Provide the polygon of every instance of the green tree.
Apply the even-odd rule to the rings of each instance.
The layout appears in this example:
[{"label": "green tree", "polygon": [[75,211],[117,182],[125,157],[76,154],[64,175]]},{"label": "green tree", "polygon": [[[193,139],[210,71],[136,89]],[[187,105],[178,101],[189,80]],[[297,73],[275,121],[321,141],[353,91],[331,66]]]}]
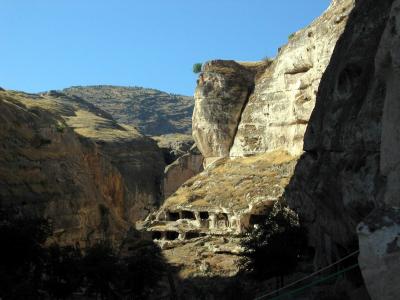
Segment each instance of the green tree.
[{"label": "green tree", "polygon": [[250,259],[251,268],[257,279],[265,279],[277,277],[277,287],[283,285],[284,276],[294,271],[301,255],[305,251],[307,244],[305,229],[300,226],[298,215],[288,207],[281,201],[277,201],[263,223],[258,226],[252,231],[244,237],[242,244],[246,250],[246,254]]},{"label": "green tree", "polygon": [[193,66],[193,72],[196,74],[201,72],[202,70],[202,63],[195,63]]}]

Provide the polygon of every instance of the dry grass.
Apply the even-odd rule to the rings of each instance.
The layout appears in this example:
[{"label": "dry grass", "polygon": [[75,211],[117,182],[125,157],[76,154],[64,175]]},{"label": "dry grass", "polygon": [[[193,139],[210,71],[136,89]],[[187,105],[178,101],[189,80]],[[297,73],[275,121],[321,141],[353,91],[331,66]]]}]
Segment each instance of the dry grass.
[{"label": "dry grass", "polygon": [[187,181],[182,187],[166,200],[165,206],[173,207],[176,206],[185,207],[208,208],[217,206],[230,210],[238,211],[247,209],[251,205],[255,205],[260,202],[279,199],[285,187],[288,183],[292,175],[297,158],[290,155],[286,152],[282,151],[276,151],[246,158],[226,159],[221,160],[198,175]]}]

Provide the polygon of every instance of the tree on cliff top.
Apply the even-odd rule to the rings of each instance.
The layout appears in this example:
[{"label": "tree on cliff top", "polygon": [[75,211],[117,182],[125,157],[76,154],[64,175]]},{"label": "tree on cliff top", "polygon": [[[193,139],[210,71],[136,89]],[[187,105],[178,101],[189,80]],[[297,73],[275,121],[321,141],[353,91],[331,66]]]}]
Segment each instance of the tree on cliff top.
[{"label": "tree on cliff top", "polygon": [[193,66],[193,72],[196,74],[201,72],[202,68],[202,63],[195,63]]}]

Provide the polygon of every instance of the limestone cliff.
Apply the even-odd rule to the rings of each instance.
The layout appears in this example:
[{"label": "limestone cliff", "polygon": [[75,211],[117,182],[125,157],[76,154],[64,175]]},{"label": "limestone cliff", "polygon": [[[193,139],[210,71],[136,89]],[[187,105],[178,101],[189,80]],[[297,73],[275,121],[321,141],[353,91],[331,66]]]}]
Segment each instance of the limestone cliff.
[{"label": "limestone cliff", "polygon": [[295,156],[302,152],[303,137],[311,112],[314,107],[316,94],[321,77],[328,63],[337,40],[345,28],[347,17],[353,5],[354,0],[335,0],[325,13],[308,27],[293,34],[289,39],[288,44],[282,47],[275,58],[256,63],[238,63],[231,61],[212,61],[205,64],[199,78],[195,96],[195,107],[193,117],[193,135],[200,150],[209,163],[220,157],[238,157],[280,149],[285,149]]},{"label": "limestone cliff", "polygon": [[400,117],[399,94],[399,64],[400,1],[394,0],[375,1],[368,0],[357,2],[344,33],[338,42],[329,65],[321,81],[316,103],[305,137],[304,149],[306,152],[298,163],[293,179],[287,190],[286,195],[290,203],[303,217],[307,222],[312,243],[316,250],[315,264],[320,266],[338,258],[360,247],[359,263],[369,292],[372,299],[397,299],[399,294],[400,235],[399,230],[399,184],[400,180],[399,163],[400,136],[399,125]]},{"label": "limestone cliff", "polygon": [[[294,171],[294,167],[302,151],[304,132],[314,105],[320,79],[329,61],[336,42],[345,28],[348,16],[353,6],[353,0],[335,0],[325,13],[308,27],[294,34],[290,39],[287,45],[281,48],[276,58],[259,62],[242,62],[215,60],[205,63],[199,77],[195,95],[195,107],[193,117],[193,136],[198,147],[205,159],[205,170],[185,183],[173,194],[169,197],[157,212],[149,216],[143,226],[153,233],[153,237],[166,249],[170,248],[181,249],[193,241],[207,241],[206,246],[196,246],[197,249],[214,248],[227,254],[237,255],[241,251],[236,239],[238,235],[248,231],[261,220],[273,203],[281,199]],[[191,261],[181,260],[181,264],[187,269],[193,268]],[[220,266],[210,264],[209,269],[213,272],[220,272]],[[215,236],[223,236],[226,242],[222,243]]]},{"label": "limestone cliff", "polygon": [[133,222],[144,217],[158,205],[161,195],[160,189],[164,165],[162,154],[155,142],[141,135],[132,127],[119,125],[106,113],[81,99],[57,93],[49,93],[40,96],[9,91],[0,91],[0,204],[2,209],[14,208],[24,213],[41,215],[47,217],[52,221],[55,232],[54,239],[63,244],[78,243],[83,246],[98,239],[106,237],[116,242],[120,242]]}]

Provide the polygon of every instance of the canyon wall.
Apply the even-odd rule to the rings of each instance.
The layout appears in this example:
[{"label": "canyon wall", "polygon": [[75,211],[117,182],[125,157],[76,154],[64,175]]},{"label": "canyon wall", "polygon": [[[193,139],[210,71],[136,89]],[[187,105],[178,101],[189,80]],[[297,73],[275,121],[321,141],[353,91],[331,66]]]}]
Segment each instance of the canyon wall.
[{"label": "canyon wall", "polygon": [[66,96],[58,93],[49,93],[41,96],[8,91],[0,91],[0,209],[13,209],[20,213],[37,215],[49,218],[54,228],[54,239],[62,244],[73,244],[78,243],[82,246],[100,239],[108,238],[117,244],[121,242],[126,233],[134,222],[143,218],[160,204],[164,160],[161,152],[154,141],[142,136],[132,127],[119,125],[106,113],[79,98]]},{"label": "canyon wall", "polygon": [[[195,96],[195,108],[193,118],[193,135],[206,161],[205,171],[178,190],[175,197],[169,198],[162,209],[173,211],[177,206],[189,210],[194,203],[200,203],[199,211],[207,206],[208,212],[221,207],[219,198],[208,202],[223,186],[206,182],[216,169],[222,183],[225,177],[235,178],[238,173],[228,166],[239,157],[254,156],[255,162],[262,153],[283,150],[294,156],[301,156],[294,170],[293,175],[282,196],[275,197],[274,201],[283,198],[298,212],[308,231],[311,246],[315,249],[314,266],[319,269],[354,251],[359,249],[359,266],[372,299],[396,299],[399,293],[399,269],[400,255],[399,208],[400,170],[399,163],[400,133],[398,123],[400,119],[399,91],[400,67],[399,50],[400,14],[400,0],[375,1],[333,1],[328,10],[310,26],[291,36],[288,45],[281,48],[276,58],[256,63],[243,63],[231,61],[212,61],[205,64],[199,78]],[[226,212],[236,204],[232,200],[222,209]],[[260,196],[266,199],[268,186],[264,186]],[[237,180],[238,184],[251,178],[245,176]],[[208,192],[202,197],[199,192],[205,188]],[[253,172],[261,165],[252,164]]]},{"label": "canyon wall", "polygon": [[[297,32],[290,38],[288,44],[280,49],[276,58],[255,62],[243,62],[216,60],[205,63],[199,76],[195,96],[195,105],[193,117],[193,137],[205,160],[205,170],[185,183],[165,201],[159,210],[138,226],[153,233],[153,237],[164,249],[166,253],[195,248],[198,252],[204,251],[212,259],[199,262],[208,264],[208,274],[225,274],[220,264],[215,263],[222,252],[225,260],[234,263],[241,250],[238,234],[243,234],[259,223],[275,202],[281,200],[295,169],[296,164],[302,152],[304,133],[314,106],[319,83],[338,39],[345,28],[348,16],[355,2],[351,0],[335,0],[323,15],[305,29]],[[170,258],[182,267],[183,273],[198,274],[200,266],[187,259]],[[231,276],[240,269],[227,263],[223,266]]]},{"label": "canyon wall", "polygon": [[315,263],[318,267],[325,265],[359,248],[359,263],[367,288],[372,299],[397,299],[399,294],[400,236],[399,226],[400,206],[399,196],[400,170],[399,165],[400,133],[399,129],[400,113],[400,92],[398,82],[400,78],[399,33],[400,1],[390,0],[376,1],[367,0],[356,2],[355,8],[350,16],[346,29],[336,46],[330,63],[321,81],[315,107],[306,132],[304,146],[305,153],[297,164],[294,176],[285,194],[291,206],[300,213],[309,230],[310,240],[316,250]]},{"label": "canyon wall", "polygon": [[350,0],[335,0],[323,15],[314,21],[310,26],[291,35],[288,44],[279,49],[277,56],[272,59],[266,59],[262,62],[244,63],[229,61],[212,61],[205,63],[199,78],[195,94],[195,107],[193,117],[193,136],[200,150],[205,157],[207,164],[221,157],[239,157],[281,149],[287,150],[293,155],[299,155],[302,151],[304,133],[311,113],[314,107],[316,95],[321,77],[329,62],[333,50],[337,40],[345,28],[347,18],[354,1]]}]

